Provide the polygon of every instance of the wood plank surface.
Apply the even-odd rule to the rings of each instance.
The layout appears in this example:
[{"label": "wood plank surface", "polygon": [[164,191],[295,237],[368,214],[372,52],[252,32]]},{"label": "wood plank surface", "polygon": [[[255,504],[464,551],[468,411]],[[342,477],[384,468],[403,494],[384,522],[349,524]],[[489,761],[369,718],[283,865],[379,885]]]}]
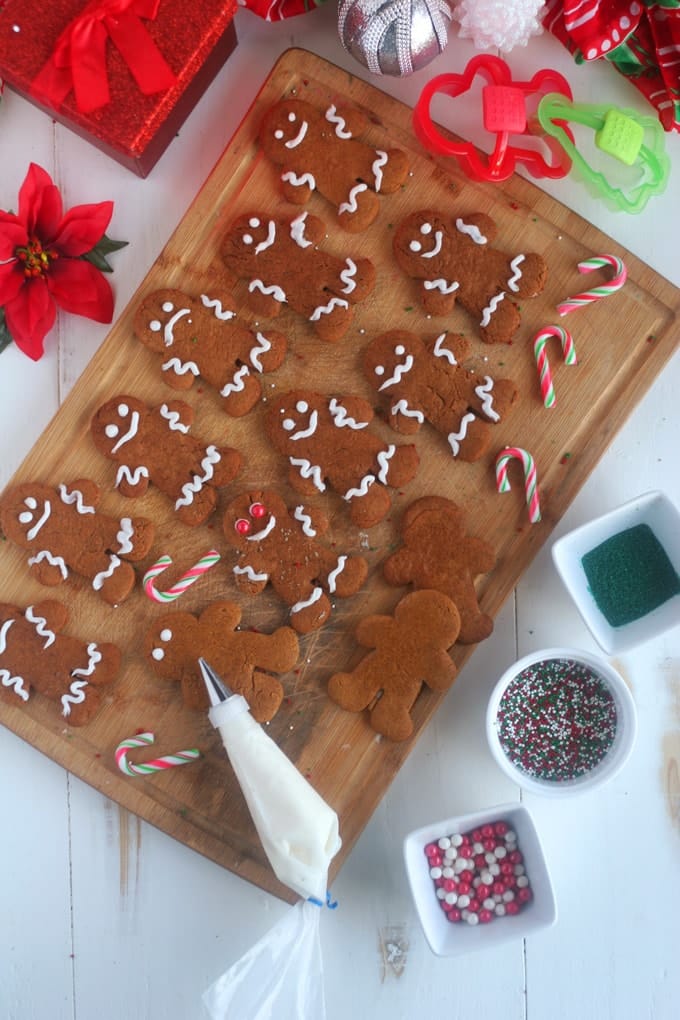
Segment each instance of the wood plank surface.
[{"label": "wood plank surface", "polygon": [[[259,154],[255,136],[263,112],[281,97],[294,94],[319,106],[351,102],[371,113],[369,139],[377,146],[398,145],[411,153],[412,173],[401,193],[384,198],[380,218],[363,235],[346,235],[333,226],[329,208],[315,195],[309,207],[330,225],[326,246],[338,254],[369,255],[378,268],[378,284],[370,299],[356,309],[352,330],[339,345],[322,345],[307,326],[288,313],[276,319],[276,327],[289,336],[291,348],[284,366],[265,383],[281,391],[297,383],[374,398],[357,369],[364,340],[391,326],[429,335],[447,328],[466,332],[472,339],[472,365],[481,373],[514,378],[522,397],[495,431],[492,452],[476,465],[453,462],[441,437],[424,428],[414,440],[422,457],[418,477],[395,499],[392,517],[363,535],[351,527],[340,499],[318,500],[332,520],[333,541],[366,555],[372,568],[365,591],[338,604],[327,626],[302,640],[298,668],[283,678],[287,699],[268,730],[339,814],[344,847],[332,865],[336,873],[414,743],[391,744],[376,738],[363,717],[346,714],[329,703],[324,690],[329,675],[356,659],[352,628],[365,612],[390,612],[404,591],[385,586],[379,564],[394,542],[400,512],[416,496],[437,493],[464,505],[469,528],[494,544],[498,566],[478,586],[482,608],[494,616],[587,478],[615,434],[678,345],[674,330],[680,292],[609,238],[526,181],[516,177],[502,186],[472,184],[452,167],[424,156],[411,134],[409,109],[361,80],[302,50],[291,50],[280,59],[236,135],[130,303],[11,483],[29,479],[53,483],[91,476],[105,491],[103,511],[150,516],[158,526],[153,552],[138,572],[164,552],[172,556],[180,573],[220,539],[220,509],[241,488],[273,484],[285,488],[285,468],[270,449],[261,429],[264,404],[237,422],[223,415],[217,394],[199,385],[180,397],[196,407],[195,434],[240,448],[246,463],[240,478],[221,494],[218,512],[208,525],[190,530],[177,523],[165,499],[153,491],[132,503],[111,490],[115,469],[96,452],[89,437],[89,420],[99,404],[125,392],[154,403],[173,394],[163,384],[156,357],[136,343],[130,324],[143,295],[160,287],[176,287],[194,295],[219,289],[219,246],[230,221],[246,209],[285,214],[292,210],[277,196],[276,171]],[[288,894],[273,878],[221,745],[204,714],[184,709],[177,686],[157,681],[139,657],[143,634],[160,610],[138,589],[119,609],[111,610],[82,583],[51,590],[40,587],[26,572],[25,554],[4,541],[0,547],[0,598],[23,606],[53,596],[69,603],[69,632],[90,639],[116,641],[124,650],[123,672],[100,715],[83,729],[67,728],[53,705],[35,696],[26,707],[0,704],[0,722],[126,808],[247,879],[281,896]],[[511,346],[489,347],[474,339],[462,310],[444,320],[428,320],[419,310],[415,291],[392,260],[390,226],[409,212],[426,207],[459,213],[488,212],[499,224],[497,246],[509,252],[537,251],[547,260],[549,275],[544,295],[522,304],[523,329]],[[621,293],[569,316],[578,356],[576,368],[553,364],[558,405],[548,412],[542,407],[530,340],[537,328],[555,321],[555,304],[584,284],[575,266],[585,257],[605,253],[620,255],[628,267],[628,281]],[[268,593],[249,600],[235,593],[230,554],[223,545],[224,560],[176,603],[177,608],[199,612],[217,597],[233,598],[243,606],[244,625],[269,630],[285,622],[285,609]],[[112,753],[118,742],[141,728],[156,732],[158,754],[198,745],[204,754],[199,763],[158,776],[127,778],[117,770]],[[522,445],[536,457],[543,520],[529,526],[520,477],[512,475],[512,492],[499,497],[494,488],[493,455],[505,445]],[[442,697],[424,691],[414,709],[416,736],[438,707]],[[460,667],[475,649],[457,645],[453,656]]]}]

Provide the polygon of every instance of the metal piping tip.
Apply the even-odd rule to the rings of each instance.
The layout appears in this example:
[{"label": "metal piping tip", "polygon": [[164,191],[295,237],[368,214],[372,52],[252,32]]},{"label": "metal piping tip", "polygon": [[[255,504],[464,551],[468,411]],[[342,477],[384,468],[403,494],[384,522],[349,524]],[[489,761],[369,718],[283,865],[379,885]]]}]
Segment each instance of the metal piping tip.
[{"label": "metal piping tip", "polygon": [[227,700],[233,693],[208,663],[200,656],[198,662],[206,689],[210,700],[211,706],[215,706]]}]

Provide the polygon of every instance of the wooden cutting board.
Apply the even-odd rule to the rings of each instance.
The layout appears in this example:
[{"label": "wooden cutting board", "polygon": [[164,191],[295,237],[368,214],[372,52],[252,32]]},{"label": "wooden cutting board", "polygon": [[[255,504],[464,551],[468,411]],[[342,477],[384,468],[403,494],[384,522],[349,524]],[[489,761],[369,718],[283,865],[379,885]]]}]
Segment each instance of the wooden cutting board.
[{"label": "wooden cutting board", "polygon": [[[218,597],[234,598],[243,607],[243,625],[269,631],[286,622],[286,609],[268,593],[249,599],[237,593],[232,580],[233,559],[221,540],[221,508],[240,489],[276,484],[295,500],[285,483],[285,468],[262,436],[263,405],[238,421],[224,416],[216,393],[200,385],[179,396],[196,408],[195,434],[240,448],[247,464],[238,480],[221,494],[218,512],[209,524],[191,530],[175,521],[169,502],[153,491],[131,503],[112,490],[115,468],[95,451],[88,430],[91,416],[102,402],[125,392],[154,403],[173,395],[162,382],[158,360],[134,340],[131,325],[136,306],[150,290],[174,286],[194,296],[220,287],[219,242],[234,217],[247,210],[291,214],[277,192],[277,172],[259,153],[255,139],[263,111],[284,96],[298,95],[324,109],[332,102],[356,104],[370,114],[369,140],[380,149],[396,145],[410,152],[413,172],[399,194],[383,197],[380,217],[363,235],[348,236],[335,227],[328,207],[315,195],[309,208],[329,224],[327,247],[338,254],[369,255],[378,268],[378,285],[369,300],[357,307],[351,332],[337,345],[321,344],[307,325],[285,312],[275,326],[290,337],[290,350],[283,368],[266,378],[266,389],[305,385],[375,398],[357,368],[364,341],[391,326],[430,335],[447,328],[464,332],[473,340],[471,365],[483,374],[513,377],[522,397],[495,431],[492,452],[476,465],[453,461],[443,438],[426,427],[415,437],[422,464],[414,482],[395,496],[392,517],[364,534],[351,527],[341,500],[324,496],[318,502],[332,519],[333,540],[347,549],[364,553],[372,566],[364,592],[339,602],[328,625],[303,639],[298,667],[283,678],[287,698],[268,731],[339,814],[343,848],[331,867],[335,875],[442,697],[424,690],[414,706],[416,737],[399,745],[377,739],[364,717],[343,712],[330,703],[324,689],[331,674],[358,659],[352,628],[367,612],[391,612],[404,591],[383,583],[379,564],[396,540],[396,524],[405,505],[422,494],[440,494],[464,506],[469,529],[494,543],[498,566],[477,584],[483,610],[495,615],[594,467],[615,434],[676,348],[680,291],[595,228],[518,176],[499,186],[472,184],[452,164],[425,155],[411,132],[411,110],[357,78],[305,51],[290,50],[280,58],[234,138],[120,319],[10,484],[26,479],[58,484],[89,476],[105,490],[102,509],[118,515],[143,514],[157,523],[157,541],[139,573],[167,552],[176,564],[162,579],[165,588],[213,545],[223,550],[223,560],[173,606],[198,613]],[[184,709],[177,684],[160,682],[141,661],[140,650],[145,629],[164,608],[150,602],[139,587],[117,610],[109,609],[84,582],[46,590],[29,577],[23,552],[6,542],[0,543],[0,600],[25,606],[50,596],[68,602],[71,615],[68,632],[88,640],[116,641],[124,651],[123,671],[98,717],[85,728],[67,727],[55,704],[35,695],[24,707],[0,703],[0,721],[76,775],[159,828],[259,886],[290,900],[291,894],[273,878],[222,746],[204,714]],[[448,320],[428,320],[420,310],[414,285],[399,274],[391,253],[391,229],[407,212],[426,207],[455,213],[487,212],[498,222],[497,246],[509,252],[536,251],[544,256],[550,270],[544,295],[522,304],[523,328],[511,346],[490,347],[473,338],[466,315],[457,309]],[[619,255],[627,262],[628,282],[619,294],[573,313],[568,324],[574,335],[579,365],[568,368],[551,352],[558,403],[551,411],[543,408],[530,339],[539,328],[556,320],[555,303],[583,287],[576,263],[603,252]],[[155,754],[197,746],[204,755],[198,763],[149,777],[126,777],[115,767],[115,745],[142,729],[156,732]],[[501,496],[495,490],[494,458],[505,444],[525,447],[537,461],[542,522],[529,525],[520,475],[511,473],[512,492]],[[456,645],[453,655],[459,669],[475,649]],[[380,421],[386,440],[395,435]]]}]

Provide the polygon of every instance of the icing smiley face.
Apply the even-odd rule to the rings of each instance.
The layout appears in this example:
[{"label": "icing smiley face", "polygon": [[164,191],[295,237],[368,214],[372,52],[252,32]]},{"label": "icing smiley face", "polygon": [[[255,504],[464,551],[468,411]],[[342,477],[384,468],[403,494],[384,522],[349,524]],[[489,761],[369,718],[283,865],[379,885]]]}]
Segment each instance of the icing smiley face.
[{"label": "icing smiley face", "polygon": [[409,242],[409,250],[414,253],[425,259],[433,258],[440,254],[442,249],[444,235],[442,230],[436,228],[436,225],[426,219],[420,226],[417,234]]},{"label": "icing smiley face", "polygon": [[309,121],[305,118],[302,106],[294,101],[280,104],[276,119],[266,128],[270,142],[282,157],[296,149],[304,142],[309,130]]},{"label": "icing smiley face", "polygon": [[301,399],[296,402],[288,414],[285,407],[281,408],[282,420],[281,424],[283,429],[288,435],[288,440],[297,441],[312,437],[318,428],[318,411],[310,406],[306,400]]}]

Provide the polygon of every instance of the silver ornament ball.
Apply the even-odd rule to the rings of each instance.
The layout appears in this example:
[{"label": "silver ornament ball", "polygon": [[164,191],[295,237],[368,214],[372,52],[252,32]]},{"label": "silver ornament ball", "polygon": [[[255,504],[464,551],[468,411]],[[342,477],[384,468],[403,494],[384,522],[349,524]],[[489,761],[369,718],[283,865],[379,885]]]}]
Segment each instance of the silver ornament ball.
[{"label": "silver ornament ball", "polygon": [[404,76],[422,68],[442,52],[448,41],[447,27],[451,19],[451,8],[449,0],[340,0],[338,15],[339,36],[345,49],[372,73]]}]

